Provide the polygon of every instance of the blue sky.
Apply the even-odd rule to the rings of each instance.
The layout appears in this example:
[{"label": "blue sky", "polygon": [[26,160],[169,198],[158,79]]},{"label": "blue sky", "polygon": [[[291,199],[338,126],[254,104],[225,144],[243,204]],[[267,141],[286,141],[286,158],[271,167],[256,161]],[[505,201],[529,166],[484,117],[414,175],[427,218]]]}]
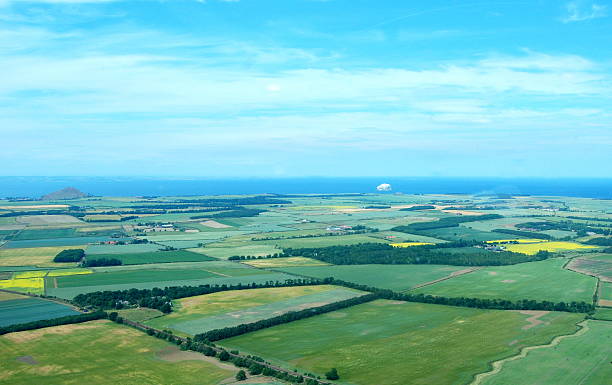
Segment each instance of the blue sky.
[{"label": "blue sky", "polygon": [[452,1],[278,0],[204,1],[0,0],[0,175],[129,175],[170,176],[397,176],[612,177],[612,4],[608,1]]}]

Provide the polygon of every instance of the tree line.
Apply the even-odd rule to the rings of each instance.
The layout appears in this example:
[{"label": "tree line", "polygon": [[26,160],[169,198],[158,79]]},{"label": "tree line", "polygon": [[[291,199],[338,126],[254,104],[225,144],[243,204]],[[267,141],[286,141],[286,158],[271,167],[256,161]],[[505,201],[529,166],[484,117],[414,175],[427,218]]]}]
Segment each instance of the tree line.
[{"label": "tree line", "polygon": [[335,265],[383,264],[440,264],[464,266],[492,266],[509,265],[546,259],[552,254],[548,252],[539,252],[532,256],[508,251],[496,252],[484,252],[480,250],[457,252],[444,251],[445,248],[465,247],[460,245],[472,243],[468,242],[453,242],[442,244],[407,247],[403,248],[379,243],[364,243],[352,245],[343,245],[318,248],[298,248],[294,249],[288,248],[283,250],[283,256],[301,256],[315,259]]},{"label": "tree line", "polygon": [[115,266],[119,266],[123,264],[124,263],[120,260],[115,258],[109,258],[104,257],[95,259],[87,258],[83,261],[82,266],[85,267],[96,267]]},{"label": "tree line", "polygon": [[[228,351],[220,347],[209,341],[197,341],[194,339],[174,336],[172,332],[168,330],[158,330],[148,327],[123,319],[115,313],[110,313],[108,318],[120,324],[125,323],[146,331],[148,335],[164,340],[177,345],[183,351],[188,350],[201,353],[209,357],[213,357],[223,362],[228,362],[233,364],[239,368],[246,368],[251,375],[262,375],[275,378],[295,384],[314,385],[330,385],[328,382],[322,381],[315,375],[310,373],[303,375],[294,370],[294,371],[284,369],[278,370],[262,358],[254,355],[242,355],[237,351]],[[241,381],[246,379],[246,373],[242,370],[237,373],[236,378]],[[332,369],[328,373],[335,379],[339,378],[338,373]]]},{"label": "tree line", "polygon": [[225,284],[219,285],[177,286],[161,288],[145,289],[133,289],[114,291],[100,291],[82,294],[77,295],[72,301],[80,307],[89,307],[103,309],[119,309],[136,306],[157,309],[165,313],[171,313],[171,300],[176,299],[225,291],[280,287],[303,286],[325,284],[325,280],[321,280],[312,278],[299,278],[282,281],[267,281],[263,283],[240,284],[230,285]]},{"label": "tree line", "polygon": [[258,321],[251,323],[211,330],[194,336],[194,341],[216,341],[244,334],[262,329],[303,319],[368,302],[381,298],[376,294],[368,294],[332,303],[313,308],[288,312],[279,316],[274,317]]},{"label": "tree line", "polygon": [[583,243],[585,243],[590,245],[605,246],[612,246],[612,238],[601,237],[597,237],[589,240]]},{"label": "tree line", "polygon": [[225,218],[248,217],[253,217],[258,215],[263,212],[265,212],[268,210],[258,209],[239,208],[233,210],[220,212],[215,214],[205,215],[201,215],[191,216],[190,219],[213,218]]},{"label": "tree line", "polygon": [[436,229],[454,227],[458,227],[462,223],[477,221],[489,220],[503,218],[503,216],[496,214],[486,214],[484,215],[468,215],[448,217],[443,217],[436,221],[428,222],[420,222],[407,225],[393,227],[391,230],[408,233],[414,233],[418,234],[419,231]]},{"label": "tree line", "polygon": [[415,206],[404,208],[399,209],[399,211],[413,211],[426,210],[435,209],[435,206],[431,205],[415,205]]},{"label": "tree line", "polygon": [[84,258],[85,254],[84,249],[68,249],[60,251],[54,258],[52,262],[57,262],[61,263],[68,262],[80,262]]},{"label": "tree line", "polygon": [[15,332],[30,330],[54,326],[86,322],[99,319],[103,319],[107,317],[107,313],[103,311],[96,311],[96,312],[74,315],[45,320],[41,320],[25,323],[1,327],[0,328],[0,335]]},{"label": "tree line", "polygon": [[539,231],[553,230],[572,231],[576,232],[579,237],[588,235],[589,232],[604,235],[612,235],[612,225],[597,224],[597,227],[593,227],[592,225],[570,221],[561,221],[559,222],[526,222],[517,224],[516,227],[520,229],[533,229]]},{"label": "tree line", "polygon": [[334,232],[329,232],[317,234],[311,234],[288,236],[281,236],[255,237],[251,238],[251,241],[264,241],[277,240],[294,239],[313,238],[335,236],[339,236],[361,234],[367,233],[378,232],[380,229],[367,227],[362,225],[358,225],[346,230]]},{"label": "tree line", "polygon": [[551,240],[554,238],[553,237],[547,234],[537,233],[529,231],[516,230],[508,229],[495,229],[491,232],[497,233],[501,233],[524,237],[531,238],[546,240]]},{"label": "tree line", "polygon": [[595,311],[595,305],[584,302],[561,302],[541,301],[526,299],[515,301],[500,299],[490,299],[463,297],[447,297],[422,294],[401,293],[393,291],[345,281],[333,278],[324,279],[331,284],[369,292],[376,294],[379,298],[391,300],[398,300],[402,301],[434,304],[463,307],[499,310],[535,310],[558,311],[577,313],[591,313]]}]

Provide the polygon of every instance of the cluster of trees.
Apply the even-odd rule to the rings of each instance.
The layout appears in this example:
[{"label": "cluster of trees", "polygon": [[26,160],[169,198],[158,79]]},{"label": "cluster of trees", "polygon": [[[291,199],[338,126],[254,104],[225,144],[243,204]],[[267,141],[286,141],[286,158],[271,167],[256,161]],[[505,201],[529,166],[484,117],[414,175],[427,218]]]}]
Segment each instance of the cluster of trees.
[{"label": "cluster of trees", "polygon": [[288,312],[282,315],[246,324],[218,329],[211,330],[194,336],[194,340],[199,341],[216,341],[240,335],[262,329],[303,319],[364,303],[372,301],[380,297],[375,294],[368,294],[349,299],[313,308],[297,311]]},{"label": "cluster of trees", "polygon": [[515,301],[500,299],[491,299],[456,297],[446,297],[421,294],[401,293],[386,289],[382,289],[331,278],[324,279],[332,284],[370,292],[383,299],[435,304],[464,307],[503,310],[535,310],[558,311],[581,313],[591,313],[595,311],[595,307],[593,304],[584,302],[570,302],[572,303],[561,302],[539,301],[526,299]]},{"label": "cluster of trees", "polygon": [[181,298],[214,293],[223,291],[252,289],[259,288],[286,287],[325,284],[325,280],[307,278],[299,279],[290,279],[283,281],[267,281],[263,283],[259,283],[228,285],[211,285],[187,286],[178,286],[162,288],[144,289],[133,289],[114,291],[100,291],[77,295],[73,300],[74,303],[82,307],[90,307],[102,309],[121,309],[127,307],[137,306],[157,309],[162,311],[167,310],[171,303],[171,300]]},{"label": "cluster of trees", "polygon": [[194,199],[182,199],[176,200],[176,202],[185,203],[196,203],[201,206],[211,205],[212,206],[218,206],[223,205],[227,206],[250,205],[254,205],[291,204],[292,202],[288,200],[280,199],[270,196],[261,195],[257,196],[247,197],[225,198]]},{"label": "cluster of trees", "polygon": [[605,246],[612,246],[612,238],[601,237],[597,237],[585,242],[585,243],[590,245]]},{"label": "cluster of trees", "polygon": [[102,257],[104,258],[100,258],[94,259],[86,258],[82,264],[85,267],[96,267],[113,266],[117,266],[122,265],[122,261],[118,259],[114,258],[106,258]]},{"label": "cluster of trees", "polygon": [[507,229],[494,229],[493,232],[525,237],[538,239],[549,240],[553,239],[553,237],[547,234],[535,233],[536,232]]},{"label": "cluster of trees", "polygon": [[[108,222],[113,220],[106,219],[86,218],[84,218],[84,221],[89,222]],[[138,216],[134,215],[128,215],[126,216],[122,216],[122,217],[117,220],[119,221],[126,221],[139,218]],[[107,215],[120,215],[122,214],[118,212],[114,212],[110,214],[96,213],[96,215],[100,214]],[[129,213],[133,213],[135,212],[131,212]]]},{"label": "cluster of trees", "polygon": [[347,230],[317,234],[296,235],[292,236],[278,237],[268,236],[270,237],[257,237],[251,238],[251,241],[264,241],[277,240],[292,239],[313,238],[335,236],[339,236],[357,234],[361,234],[373,232],[378,232],[380,229],[367,227],[362,225],[358,225]]},{"label": "cluster of trees", "polygon": [[27,323],[13,325],[0,327],[0,335],[15,332],[30,330],[54,326],[86,322],[92,320],[103,319],[107,317],[107,313],[103,311],[98,311],[96,312],[68,316],[52,319],[35,321]]},{"label": "cluster of trees", "polygon": [[444,248],[463,247],[461,242],[454,243],[401,248],[379,243],[366,243],[351,245],[345,245],[316,248],[284,249],[283,256],[304,256],[337,265],[378,264],[440,264],[466,266],[492,266],[509,265],[547,259],[551,254],[547,252],[540,252],[532,256],[507,251],[499,252],[482,252],[482,250],[476,250],[472,253],[467,250],[461,253],[444,251]]},{"label": "cluster of trees", "polygon": [[458,227],[462,223],[477,221],[489,220],[503,218],[503,216],[496,214],[487,214],[483,215],[469,215],[450,217],[445,217],[441,218],[437,221],[429,222],[420,222],[402,226],[397,226],[391,229],[393,231],[418,234],[419,231],[453,227]]},{"label": "cluster of trees", "polygon": [[240,208],[234,210],[217,213],[210,216],[210,217],[215,218],[224,218],[245,217],[253,217],[259,215],[259,214],[267,211],[268,210],[258,209]]},{"label": "cluster of trees", "polygon": [[84,249],[67,249],[60,252],[54,257],[53,262],[80,262],[84,258],[85,254]]},{"label": "cluster of trees", "polygon": [[435,206],[431,205],[417,205],[412,207],[404,208],[403,208],[398,211],[413,211],[424,210],[435,209]]},{"label": "cluster of trees", "polygon": [[596,228],[589,224],[581,223],[570,221],[563,221],[559,222],[528,222],[517,224],[516,227],[522,229],[533,229],[538,231],[553,230],[572,231],[576,232],[578,236],[586,236],[588,232],[605,235],[612,235],[612,225],[604,225],[598,224]]},{"label": "cluster of trees", "polygon": [[252,209],[244,208],[240,207],[233,210],[220,212],[215,214],[207,215],[201,215],[191,216],[190,219],[213,218],[225,218],[246,217],[251,217],[256,216],[263,212],[268,210]]},{"label": "cluster of trees", "polygon": [[227,259],[233,261],[242,260],[247,260],[262,259],[279,258],[287,256],[283,253],[274,253],[276,254],[271,254],[263,256],[254,256],[250,255],[242,256],[231,256]]},{"label": "cluster of trees", "polygon": [[387,209],[392,207],[388,205],[368,205],[370,206],[365,206],[364,209]]}]

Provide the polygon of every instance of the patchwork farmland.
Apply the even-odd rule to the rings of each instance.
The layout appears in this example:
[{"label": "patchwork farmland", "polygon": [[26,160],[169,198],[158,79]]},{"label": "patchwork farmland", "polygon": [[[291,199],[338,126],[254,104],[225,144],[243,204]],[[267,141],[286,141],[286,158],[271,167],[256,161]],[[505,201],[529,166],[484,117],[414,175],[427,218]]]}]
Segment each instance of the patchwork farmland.
[{"label": "patchwork farmland", "polygon": [[[609,201],[576,198],[510,197],[494,200],[487,196],[362,194],[310,196],[222,196],[135,198],[90,197],[71,200],[69,206],[58,202],[52,214],[40,214],[41,205],[1,201],[0,220],[0,358],[0,382],[23,384],[104,383],[110,375],[119,383],[369,385],[401,384],[605,384],[609,376],[609,327],[612,321],[610,261]],[[553,217],[550,210],[560,207],[560,200],[573,209],[565,218]],[[542,367],[548,374],[531,380]],[[247,380],[235,380],[241,369]]]}]

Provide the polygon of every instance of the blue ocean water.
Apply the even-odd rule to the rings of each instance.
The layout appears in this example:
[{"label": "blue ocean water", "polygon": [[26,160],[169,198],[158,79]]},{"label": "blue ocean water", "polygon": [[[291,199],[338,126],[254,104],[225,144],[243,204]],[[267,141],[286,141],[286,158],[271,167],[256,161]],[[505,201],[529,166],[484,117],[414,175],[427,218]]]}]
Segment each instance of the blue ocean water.
[{"label": "blue ocean water", "polygon": [[392,191],[410,194],[445,193],[505,193],[535,195],[549,195],[600,198],[612,199],[612,179],[588,179],[488,178],[386,177],[336,178],[313,177],[303,178],[249,178],[235,179],[176,178],[114,177],[0,177],[0,197],[36,197],[70,186],[90,194],[108,196],[159,196],[249,194],[268,193],[284,194],[319,193],[369,193],[376,192],[376,186],[382,183],[392,184]]}]

